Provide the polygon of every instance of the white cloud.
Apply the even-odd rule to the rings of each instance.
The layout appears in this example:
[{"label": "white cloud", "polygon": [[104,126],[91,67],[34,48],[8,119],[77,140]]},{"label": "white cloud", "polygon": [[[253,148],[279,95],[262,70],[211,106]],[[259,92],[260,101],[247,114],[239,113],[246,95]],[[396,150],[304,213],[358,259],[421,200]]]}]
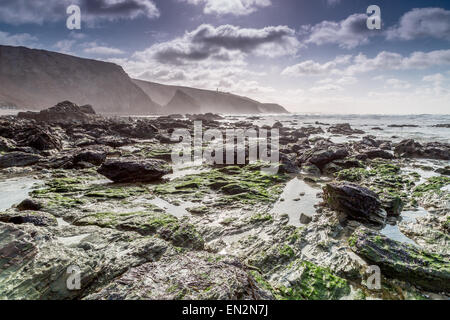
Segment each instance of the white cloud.
[{"label": "white cloud", "polygon": [[98,43],[92,42],[94,43],[84,44],[87,46],[83,51],[84,53],[93,55],[106,56],[115,56],[124,54],[125,52],[119,49],[111,47],[100,45],[96,44]]},{"label": "white cloud", "polygon": [[312,43],[317,45],[332,44],[337,44],[340,48],[351,49],[369,42],[369,37],[380,34],[380,33],[373,30],[369,30],[367,27],[367,14],[354,14],[339,22],[329,21],[324,21],[314,26],[306,27],[304,28],[303,32],[309,33],[309,35],[305,42],[308,43]]},{"label": "white cloud", "polygon": [[394,78],[393,78],[386,80],[386,84],[385,88],[394,89],[407,89],[411,88],[411,84],[409,82],[402,80]]},{"label": "white cloud", "polygon": [[271,0],[181,0],[195,5],[202,4],[204,5],[204,13],[207,14],[225,15],[228,14],[238,16],[248,15],[256,11],[260,8],[267,7],[271,5]]},{"label": "white cloud", "polygon": [[394,39],[411,40],[419,38],[434,38],[450,40],[450,10],[446,10],[441,8],[422,8],[418,9],[413,9],[402,16],[398,25],[387,31],[387,39]]},{"label": "white cloud", "polygon": [[313,93],[318,94],[328,93],[339,92],[344,90],[341,86],[333,84],[329,84],[321,86],[313,87],[309,90]]},{"label": "white cloud", "polygon": [[27,33],[17,34],[12,34],[5,32],[0,31],[0,44],[2,45],[19,46],[32,46],[38,39],[35,37]]},{"label": "white cloud", "polygon": [[423,77],[423,81],[428,82],[434,83],[436,85],[441,85],[445,80],[446,79],[445,76],[440,73],[435,74],[431,75],[430,75]]},{"label": "white cloud", "polygon": [[338,56],[332,61],[327,62],[322,64],[312,60],[308,60],[286,68],[282,71],[281,75],[292,76],[308,76],[331,75],[340,73],[337,66],[348,64],[352,56],[346,55],[344,56]]},{"label": "white cloud", "polygon": [[404,56],[400,54],[386,51],[381,52],[375,57],[371,59],[364,55],[360,54],[354,58],[354,63],[344,71],[348,74],[352,74],[372,71],[377,70],[405,70],[424,69],[436,66],[450,65],[450,50],[435,50],[437,51],[423,52],[414,52],[408,56]]},{"label": "white cloud", "polygon": [[71,53],[72,47],[75,45],[76,41],[77,40],[60,40],[62,41],[58,41],[54,46],[57,50],[58,52],[65,53]]},{"label": "white cloud", "polygon": [[82,20],[92,23],[103,20],[113,21],[123,19],[134,19],[141,16],[145,16],[151,19],[159,17],[160,13],[158,9],[152,0],[35,0],[31,1],[25,0],[2,0],[0,8],[0,21],[7,24],[18,25],[30,23],[33,24],[42,24],[46,22],[64,21],[67,17],[66,10],[69,5],[75,4],[80,6],[82,13]]}]

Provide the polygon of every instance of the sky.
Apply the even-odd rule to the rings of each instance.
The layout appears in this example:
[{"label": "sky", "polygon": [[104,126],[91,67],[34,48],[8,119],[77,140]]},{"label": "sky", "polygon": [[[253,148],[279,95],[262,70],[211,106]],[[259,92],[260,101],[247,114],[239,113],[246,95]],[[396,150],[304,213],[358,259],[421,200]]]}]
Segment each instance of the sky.
[{"label": "sky", "polygon": [[[445,0],[224,0],[0,0],[0,44],[37,48],[117,63],[132,77],[167,84],[190,86],[239,94],[264,102],[279,103],[292,112],[309,113],[368,114],[450,114],[450,1]],[[66,23],[69,16],[66,11],[70,5],[78,5],[81,10],[81,30],[68,30]],[[367,8],[372,5],[378,5],[381,15],[381,29],[369,30]]]}]

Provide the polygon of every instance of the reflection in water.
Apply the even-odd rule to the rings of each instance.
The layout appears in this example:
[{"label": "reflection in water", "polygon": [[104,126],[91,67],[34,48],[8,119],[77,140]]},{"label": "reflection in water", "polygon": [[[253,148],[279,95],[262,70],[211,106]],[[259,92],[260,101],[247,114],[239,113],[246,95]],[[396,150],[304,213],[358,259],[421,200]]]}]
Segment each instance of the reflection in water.
[{"label": "reflection in water", "polygon": [[34,185],[38,183],[38,181],[30,177],[19,177],[5,180],[0,182],[0,212],[10,208],[14,205],[19,203],[28,197],[29,193],[33,190]]},{"label": "reflection in water", "polygon": [[297,227],[302,225],[300,221],[300,217],[302,213],[310,217],[314,215],[316,211],[315,206],[321,201],[316,197],[320,190],[312,187],[301,179],[296,177],[287,184],[279,200],[272,209],[272,213],[278,216],[286,213],[289,217],[289,224]]}]

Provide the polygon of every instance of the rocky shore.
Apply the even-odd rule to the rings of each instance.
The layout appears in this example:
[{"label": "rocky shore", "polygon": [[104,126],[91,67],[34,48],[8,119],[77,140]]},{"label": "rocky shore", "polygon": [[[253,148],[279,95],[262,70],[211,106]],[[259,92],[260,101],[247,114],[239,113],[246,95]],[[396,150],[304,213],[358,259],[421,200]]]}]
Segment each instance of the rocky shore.
[{"label": "rocky shore", "polygon": [[[297,128],[285,122],[259,127],[250,119],[243,121],[212,114],[153,118],[104,117],[96,114],[92,106],[79,106],[67,101],[40,112],[0,117],[0,181],[13,190],[20,180],[34,178],[35,184],[19,202],[12,202],[0,215],[0,299],[386,299],[448,299],[450,295],[450,144],[439,142],[423,143],[410,139],[397,143],[372,136],[345,123],[332,125],[323,123]],[[196,120],[201,120],[204,129],[280,129],[280,160],[278,174],[269,175],[260,170],[264,163],[240,165],[202,165],[178,169],[171,161],[172,133],[177,127],[193,132]],[[369,289],[365,284],[372,264],[381,269],[381,289]],[[81,289],[72,291],[67,288],[69,266],[80,267]],[[332,142],[324,133],[345,138],[342,143]],[[8,202],[11,196],[3,196],[1,200]]]}]

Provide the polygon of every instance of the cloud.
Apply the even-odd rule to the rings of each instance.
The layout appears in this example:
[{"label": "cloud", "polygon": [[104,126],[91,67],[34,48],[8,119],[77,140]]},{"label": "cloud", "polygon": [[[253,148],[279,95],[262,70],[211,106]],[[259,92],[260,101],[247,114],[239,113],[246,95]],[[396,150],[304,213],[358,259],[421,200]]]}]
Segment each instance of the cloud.
[{"label": "cloud", "polygon": [[103,20],[113,21],[123,19],[133,19],[142,16],[150,18],[156,18],[160,16],[160,13],[153,1],[149,0],[35,0],[31,1],[25,0],[3,0],[0,9],[0,22],[13,25],[30,24],[42,24],[45,22],[54,22],[64,20],[67,18],[66,10],[69,5],[75,4],[80,6],[83,20],[93,23]]},{"label": "cloud", "polygon": [[365,55],[361,54],[354,56],[350,55],[340,56],[333,60],[322,63],[311,60],[305,61],[292,66],[286,67],[281,74],[287,76],[310,76],[331,75],[352,76],[356,74],[374,71],[405,70],[410,70],[425,69],[438,66],[450,65],[450,50],[438,50],[427,52],[414,52],[408,56],[404,56],[400,54],[391,52],[384,51],[379,53],[373,58],[369,58]]},{"label": "cloud", "polygon": [[354,58],[354,63],[344,71],[348,74],[367,72],[377,70],[407,70],[424,69],[436,66],[449,65],[450,63],[450,50],[435,50],[437,51],[423,52],[414,52],[407,56],[396,53],[384,51],[379,53],[375,58],[367,58],[364,54],[360,54]]},{"label": "cloud", "polygon": [[72,48],[76,43],[78,41],[74,40],[60,40],[62,41],[58,41],[54,46],[57,50],[58,52],[65,53],[71,53]]},{"label": "cloud", "polygon": [[27,33],[19,34],[12,34],[5,32],[0,31],[0,44],[2,45],[19,46],[31,46],[39,40],[35,37]]},{"label": "cloud", "polygon": [[438,73],[436,74],[430,75],[423,77],[423,81],[428,82],[430,82],[437,86],[439,86],[446,80],[445,76],[440,73]]},{"label": "cloud", "polygon": [[411,88],[411,84],[409,82],[394,78],[393,78],[386,80],[386,84],[385,88],[402,89],[407,89]]},{"label": "cloud", "polygon": [[340,48],[351,49],[369,42],[369,37],[380,34],[379,32],[367,28],[367,14],[354,14],[339,22],[329,21],[324,21],[313,26],[305,27],[303,31],[309,34],[309,35],[305,42],[308,43],[312,43],[317,45],[332,44],[337,44]]},{"label": "cloud", "polygon": [[281,74],[288,76],[311,76],[330,75],[339,73],[338,66],[348,64],[350,61],[351,55],[347,55],[345,56],[338,56],[335,60],[331,61],[321,64],[312,60],[308,60],[292,66],[290,66],[284,69]]},{"label": "cloud", "polygon": [[295,31],[285,26],[269,27],[258,29],[247,29],[229,25],[224,25],[217,27],[205,24],[190,32],[186,32],[184,36],[170,41],[156,44],[144,51],[136,53],[134,58],[144,60],[153,59],[160,63],[166,64],[179,65],[204,61],[232,62],[235,63],[243,60],[248,54],[272,57],[295,54],[301,46],[295,36]]},{"label": "cloud", "polygon": [[328,93],[339,92],[344,90],[341,86],[333,84],[328,84],[326,85],[320,86],[311,88],[310,90],[312,93],[319,94]]},{"label": "cloud", "polygon": [[398,25],[388,30],[387,35],[387,39],[394,40],[392,39],[411,40],[421,38],[435,38],[447,40],[450,40],[450,10],[446,10],[441,8],[421,8],[419,9],[413,9],[402,16]]},{"label": "cloud", "polygon": [[326,0],[328,5],[331,6],[335,6],[339,4],[340,4],[341,0]]},{"label": "cloud", "polygon": [[88,54],[104,56],[112,56],[121,55],[125,53],[125,52],[119,49],[100,45],[98,45],[95,42],[93,43],[88,44],[88,47],[84,49],[84,53]]},{"label": "cloud", "polygon": [[194,5],[203,4],[204,6],[204,13],[207,14],[225,15],[228,14],[238,16],[248,15],[255,12],[260,8],[268,7],[272,4],[270,0],[180,0]]}]

